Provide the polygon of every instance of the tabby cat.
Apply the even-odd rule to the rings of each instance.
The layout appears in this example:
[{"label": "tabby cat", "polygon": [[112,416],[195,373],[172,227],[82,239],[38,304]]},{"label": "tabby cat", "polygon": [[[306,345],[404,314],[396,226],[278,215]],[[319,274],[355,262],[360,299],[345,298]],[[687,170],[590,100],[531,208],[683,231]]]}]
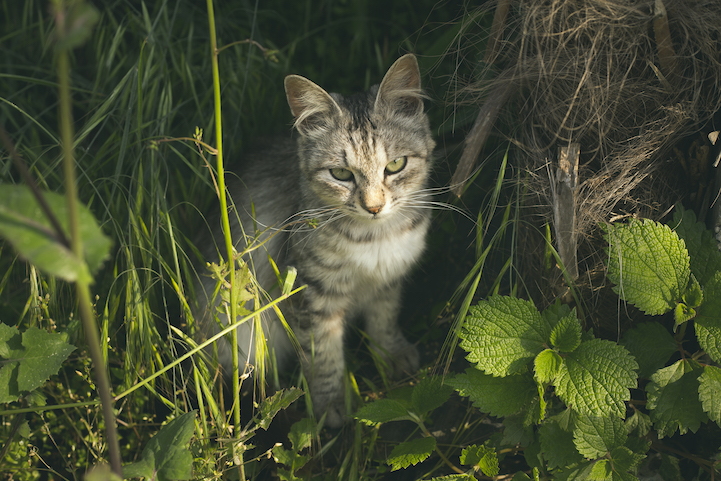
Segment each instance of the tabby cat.
[{"label": "tabby cat", "polygon": [[[299,359],[309,383],[314,412],[319,416],[327,412],[326,425],[340,427],[344,418],[343,385],[344,367],[343,338],[347,323],[358,317],[365,319],[365,331],[372,340],[371,346],[396,374],[415,372],[420,361],[417,349],[404,338],[397,324],[402,282],[424,249],[429,220],[427,182],[434,143],[423,103],[417,59],[410,53],[398,59],[387,72],[380,85],[346,98],[326,91],[308,79],[293,74],[285,78],[285,90],[298,135],[297,142],[280,142],[248,159],[246,170],[239,172],[240,181],[229,185],[229,192],[238,210],[231,212],[231,230],[239,252],[247,246],[242,231],[252,236],[254,232],[263,232],[255,242],[269,238],[263,246],[282,272],[288,265],[297,268],[297,284],[308,286],[281,308],[300,346]],[[281,367],[293,358],[294,349],[278,318],[265,319],[265,338]],[[270,291],[278,279],[264,252],[256,250],[253,261],[258,283]],[[240,359],[254,363],[253,323],[245,323],[238,328]],[[218,333],[218,323],[211,320],[208,304],[216,304],[204,298],[203,336]],[[219,359],[229,372],[231,364],[230,344],[224,340],[218,342]],[[212,294],[215,282],[207,278],[199,291]],[[214,245],[209,244],[205,254],[218,256]],[[223,245],[220,232],[216,236],[216,245]]]}]

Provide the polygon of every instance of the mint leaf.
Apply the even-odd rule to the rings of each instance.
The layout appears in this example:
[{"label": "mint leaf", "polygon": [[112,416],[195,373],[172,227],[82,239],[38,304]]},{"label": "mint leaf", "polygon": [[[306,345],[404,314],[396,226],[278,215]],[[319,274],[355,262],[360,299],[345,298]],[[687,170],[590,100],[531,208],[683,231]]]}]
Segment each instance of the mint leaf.
[{"label": "mint leaf", "polygon": [[392,466],[391,472],[402,468],[404,469],[412,465],[415,465],[428,458],[436,446],[436,440],[432,437],[423,437],[396,445],[387,459],[387,464]]},{"label": "mint leaf", "polygon": [[288,389],[282,389],[263,401],[260,406],[259,414],[256,415],[255,422],[265,430],[267,430],[275,416],[281,409],[285,409],[303,394],[302,390],[295,388],[290,388]]},{"label": "mint leaf", "polygon": [[461,396],[469,397],[475,407],[479,408],[481,412],[500,417],[508,416],[521,410],[533,400],[537,392],[535,383],[529,374],[525,373],[502,377],[494,377],[483,373],[475,369],[471,368],[466,370],[465,374],[458,374],[452,378],[446,380],[446,383],[456,389]]},{"label": "mint leaf", "polygon": [[676,226],[675,230],[679,237],[684,240],[688,251],[691,257],[690,264],[690,269],[701,285],[705,286],[714,276],[716,272],[721,271],[721,253],[717,246],[717,242],[712,232],[706,229],[705,225],[697,220],[694,212],[690,210],[684,210],[681,206],[677,206],[673,218],[673,222]]},{"label": "mint leaf", "polygon": [[477,368],[489,374],[503,376],[523,371],[531,360],[543,350],[551,329],[535,307],[532,302],[511,297],[495,295],[470,308],[470,312],[460,333],[461,347],[468,352],[467,358],[470,362],[475,363]]},{"label": "mint leaf", "polygon": [[588,459],[594,459],[602,457],[615,448],[623,446],[628,436],[628,431],[622,419],[616,416],[601,416],[603,417],[590,416],[581,414],[576,417],[573,432],[573,442],[579,452]]},{"label": "mint leaf", "polygon": [[639,437],[643,437],[647,435],[652,426],[652,421],[648,415],[635,409],[633,414],[625,420],[625,425],[629,434],[634,434]]},{"label": "mint leaf", "polygon": [[631,303],[647,314],[652,315],[662,314],[673,309],[680,300],[687,287],[690,273],[688,252],[683,241],[667,226],[647,219],[642,222],[634,220],[625,225],[610,225],[603,227],[606,231],[605,237],[608,242],[608,277],[615,285],[614,290],[623,299]]},{"label": "mint leaf", "polygon": [[571,308],[566,304],[561,303],[560,299],[556,299],[554,303],[545,309],[541,314],[544,319],[550,328],[553,329],[560,321],[562,319],[570,315],[572,312]]},{"label": "mint leaf", "polygon": [[561,319],[551,332],[550,339],[551,344],[561,352],[571,352],[576,349],[581,342],[581,326],[576,316],[574,308],[571,314]]},{"label": "mint leaf", "polygon": [[537,356],[534,361],[534,371],[536,379],[541,383],[547,383],[552,381],[563,363],[563,360],[557,352],[551,349],[546,349]]},{"label": "mint leaf", "polygon": [[123,466],[123,472],[124,478],[135,477],[142,477],[161,480],[166,479],[184,480],[192,478],[192,469],[193,457],[187,446],[194,432],[194,421],[196,411],[190,411],[171,421],[158,432],[148,443],[142,453],[140,461]]},{"label": "mint leaf", "polygon": [[597,461],[593,466],[587,478],[585,478],[589,481],[613,481],[612,474],[612,465],[610,461],[606,459],[602,459]]},{"label": "mint leaf", "polygon": [[678,347],[675,341],[666,328],[661,324],[657,322],[649,322],[640,324],[636,327],[626,332],[619,343],[626,348],[636,360],[639,366],[639,377],[647,378],[658,369],[664,366],[672,354],[677,351]]},{"label": "mint leaf", "polygon": [[573,441],[573,434],[569,431],[562,429],[558,423],[553,421],[549,421],[542,424],[539,429],[539,434],[541,450],[546,461],[549,469],[569,466],[580,462],[584,459],[579,453],[576,448]]},{"label": "mint leaf", "polygon": [[703,411],[707,414],[710,419],[721,425],[721,396],[718,395],[721,393],[721,368],[708,365],[704,367],[704,371],[699,378],[699,398],[702,404]]},{"label": "mint leaf", "polygon": [[317,424],[315,420],[311,418],[304,418],[292,424],[288,438],[291,442],[293,450],[297,452],[310,446],[312,440],[316,433]]},{"label": "mint leaf", "polygon": [[394,399],[381,399],[363,405],[356,413],[354,417],[365,424],[372,425],[388,422],[402,420],[408,420],[412,419],[406,406],[400,402]]},{"label": "mint leaf", "polygon": [[422,416],[430,412],[444,404],[450,397],[453,392],[453,386],[443,384],[443,380],[439,377],[428,377],[420,381],[418,385],[413,388],[411,400],[413,408],[416,414]]},{"label": "mint leaf", "polygon": [[476,467],[485,475],[490,477],[498,475],[499,469],[498,460],[495,449],[484,446],[472,445],[463,449],[460,458],[461,465]]},{"label": "mint leaf", "polygon": [[721,272],[716,272],[713,277],[707,284],[704,291],[704,302],[697,308],[697,315],[695,319],[695,327],[696,335],[700,345],[715,362],[721,363]]},{"label": "mint leaf", "polygon": [[20,396],[39,387],[52,375],[56,374],[67,357],[76,348],[67,342],[67,335],[58,333],[52,333],[32,327],[22,333],[17,329],[0,323],[0,382],[0,403],[15,402]]},{"label": "mint leaf", "polygon": [[577,349],[568,354],[555,379],[556,393],[564,402],[579,413],[600,416],[615,415],[622,418],[625,414],[625,401],[630,399],[630,389],[637,387],[637,373],[638,365],[625,348],[607,340],[594,339],[581,343]]},{"label": "mint leaf", "polygon": [[637,481],[636,477],[629,473],[635,473],[636,469],[646,456],[642,454],[635,453],[627,447],[620,446],[611,450],[610,457],[610,461],[614,475],[612,479],[617,480]]},{"label": "mint leaf", "polygon": [[[50,275],[72,282],[82,279],[89,283],[91,279],[90,273],[96,271],[107,257],[111,246],[111,240],[103,234],[93,216],[86,207],[79,205],[78,213],[81,239],[84,251],[82,259],[78,259],[73,252],[56,238],[50,223],[29,188],[18,185],[1,185],[0,190],[0,235],[8,240],[22,257]],[[64,196],[49,192],[43,192],[44,197],[64,231],[66,236],[69,231],[68,212]]]},{"label": "mint leaf", "polygon": [[701,402],[699,398],[699,376],[703,373],[703,369],[696,362],[685,360],[680,360],[672,365],[659,370],[651,376],[651,382],[646,386],[647,396],[647,407],[660,438],[673,435],[678,428],[680,434],[684,434],[689,430],[696,433],[701,423],[707,421],[707,416],[703,411]]}]

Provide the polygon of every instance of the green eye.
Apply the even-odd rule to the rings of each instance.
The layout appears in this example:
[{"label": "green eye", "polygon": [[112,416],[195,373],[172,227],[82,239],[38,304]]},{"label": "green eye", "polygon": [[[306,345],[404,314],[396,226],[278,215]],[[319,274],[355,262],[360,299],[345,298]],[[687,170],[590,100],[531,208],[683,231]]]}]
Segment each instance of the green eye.
[{"label": "green eye", "polygon": [[347,169],[343,168],[335,168],[330,170],[331,175],[336,179],[342,181],[349,181],[353,179],[353,175],[351,171]]},{"label": "green eye", "polygon": [[403,156],[398,158],[387,164],[385,170],[387,174],[394,174],[399,172],[404,169],[407,163],[407,157]]}]

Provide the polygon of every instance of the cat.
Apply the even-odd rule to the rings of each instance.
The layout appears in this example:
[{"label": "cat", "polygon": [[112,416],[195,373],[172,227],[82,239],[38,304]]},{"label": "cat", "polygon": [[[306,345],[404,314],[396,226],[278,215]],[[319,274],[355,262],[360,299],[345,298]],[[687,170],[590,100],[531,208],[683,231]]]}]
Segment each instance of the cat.
[{"label": "cat", "polygon": [[[239,173],[239,182],[229,183],[229,193],[238,211],[231,211],[231,231],[238,252],[246,248],[244,235],[265,231],[258,239],[282,272],[288,265],[297,268],[297,284],[308,286],[281,305],[281,311],[291,327],[300,347],[297,354],[308,382],[315,416],[326,414],[326,426],[340,427],[345,419],[343,338],[347,323],[362,316],[372,348],[396,375],[417,371],[420,353],[404,337],[397,324],[402,282],[423,252],[429,223],[427,185],[434,142],[424,109],[418,62],[412,53],[400,57],[389,69],[378,87],[347,97],[329,93],[306,78],[292,74],[285,78],[285,89],[298,141],[278,141],[261,153],[248,158],[247,168]],[[281,323],[275,316],[264,321],[264,334],[279,366],[287,365],[295,351]],[[206,277],[200,293],[202,338],[218,333],[218,324],[209,314],[208,305],[217,305],[201,293],[213,293],[216,281]],[[264,251],[256,249],[253,264],[258,284],[268,290],[279,281]],[[238,326],[239,362],[254,362],[253,322]],[[219,361],[229,373],[231,364],[230,343],[224,339],[217,341]],[[217,246],[224,245],[219,227],[214,242],[207,243],[206,254],[217,256]]]}]

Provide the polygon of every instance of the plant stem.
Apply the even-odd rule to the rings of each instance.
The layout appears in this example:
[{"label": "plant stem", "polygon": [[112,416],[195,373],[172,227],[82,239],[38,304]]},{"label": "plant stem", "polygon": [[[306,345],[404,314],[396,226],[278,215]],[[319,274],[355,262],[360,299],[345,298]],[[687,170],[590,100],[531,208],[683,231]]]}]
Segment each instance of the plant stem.
[{"label": "plant stem", "polygon": [[[92,312],[89,282],[85,279],[80,278],[76,283],[76,289],[78,297],[80,313],[86,339],[94,367],[94,373],[102,405],[108,446],[112,470],[122,477],[122,465],[112,398],[110,391],[110,386],[104,362],[101,354],[98,330]],[[72,122],[71,101],[69,82],[70,72],[68,53],[67,48],[58,50],[58,72],[60,101],[59,112],[66,194],[70,231],[70,240],[73,252],[79,260],[83,260],[83,246],[79,233],[78,204],[73,149],[73,139],[74,135]],[[60,24],[58,29],[63,30]]]},{"label": "plant stem", "polygon": [[[235,276],[235,266],[234,251],[227,209],[226,192],[224,174],[222,139],[222,124],[218,53],[213,4],[213,0],[207,0],[207,6],[210,35],[215,117],[217,158],[218,194],[220,202],[222,224],[226,247],[230,281],[230,317],[227,322],[231,323],[236,319],[237,311],[237,288]],[[240,431],[241,420],[240,403],[240,375],[238,367],[237,329],[231,330],[232,374],[234,421],[236,434]],[[234,454],[239,457],[239,475],[241,480],[245,480],[242,451]]]}]

